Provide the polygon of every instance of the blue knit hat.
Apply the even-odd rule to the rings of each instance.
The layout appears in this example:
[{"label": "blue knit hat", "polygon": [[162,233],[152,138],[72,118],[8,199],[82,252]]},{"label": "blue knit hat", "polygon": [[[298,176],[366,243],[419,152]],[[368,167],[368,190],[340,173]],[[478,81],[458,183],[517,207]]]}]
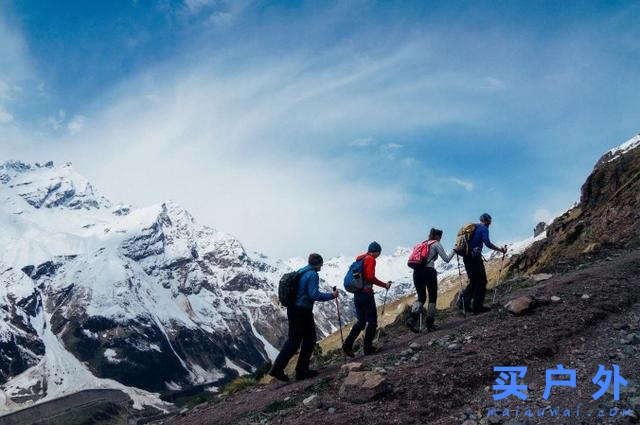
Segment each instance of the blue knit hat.
[{"label": "blue knit hat", "polygon": [[370,243],[368,247],[368,252],[372,252],[370,253],[377,252],[381,252],[381,246],[378,242],[374,241]]},{"label": "blue knit hat", "polygon": [[492,217],[487,213],[485,213],[480,216],[480,221],[492,221]]}]

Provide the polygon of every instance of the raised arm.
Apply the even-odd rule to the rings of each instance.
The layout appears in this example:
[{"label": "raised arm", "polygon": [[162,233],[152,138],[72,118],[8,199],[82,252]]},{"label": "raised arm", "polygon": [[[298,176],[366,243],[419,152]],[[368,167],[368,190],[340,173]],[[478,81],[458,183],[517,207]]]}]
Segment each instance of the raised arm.
[{"label": "raised arm", "polygon": [[328,301],[333,299],[334,297],[332,293],[328,293],[320,292],[319,287],[319,277],[317,273],[311,273],[309,278],[308,287],[308,294],[311,299],[315,301]]},{"label": "raised arm", "polygon": [[507,252],[502,248],[497,246],[492,243],[489,238],[489,231],[486,227],[482,234],[483,242],[487,247],[495,251],[502,252]]},{"label": "raised arm", "polygon": [[375,275],[375,258],[371,257],[372,256],[367,256],[364,261],[363,268],[364,278],[367,282],[384,288],[388,287],[387,283],[380,281]]},{"label": "raised arm", "polygon": [[434,245],[437,253],[440,257],[445,263],[449,263],[456,253],[452,250],[448,256],[440,243],[439,242]]}]

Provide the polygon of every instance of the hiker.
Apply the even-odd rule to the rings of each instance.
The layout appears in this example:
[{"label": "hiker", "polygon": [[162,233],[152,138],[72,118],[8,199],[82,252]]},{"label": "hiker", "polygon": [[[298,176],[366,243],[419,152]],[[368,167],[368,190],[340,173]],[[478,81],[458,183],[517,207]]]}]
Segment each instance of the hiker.
[{"label": "hiker", "polygon": [[379,243],[373,241],[368,247],[367,252],[356,257],[356,261],[363,260],[363,288],[354,294],[354,299],[357,321],[346,338],[342,347],[345,354],[350,357],[354,357],[353,348],[353,344],[362,330],[366,327],[363,346],[363,351],[365,355],[370,355],[377,351],[373,346],[373,341],[375,336],[377,325],[377,310],[374,296],[373,285],[379,286],[388,290],[391,286],[391,282],[383,282],[375,277],[376,258],[380,255],[382,249]]},{"label": "hiker", "polygon": [[416,246],[413,250],[423,249],[426,254],[426,258],[422,258],[420,262],[416,265],[409,264],[413,269],[413,280],[417,295],[417,300],[413,303],[410,314],[406,322],[410,330],[417,333],[416,324],[422,313],[428,290],[428,303],[426,321],[427,331],[434,331],[436,328],[434,324],[435,320],[436,305],[438,289],[437,282],[437,272],[435,268],[435,262],[438,256],[446,263],[449,263],[456,253],[452,250],[448,256],[440,242],[442,237],[443,231],[439,229],[431,228],[429,233],[428,240]]},{"label": "hiker", "polygon": [[464,309],[467,311],[471,311],[475,314],[486,312],[491,308],[483,305],[486,292],[487,278],[482,255],[483,245],[495,251],[505,254],[507,250],[506,246],[502,248],[494,245],[489,238],[489,226],[491,225],[492,219],[489,214],[485,213],[480,216],[480,223],[475,224],[475,228],[469,242],[469,248],[463,258],[464,265],[469,279],[469,283],[462,293],[457,304],[459,309]]},{"label": "hiker", "polygon": [[284,371],[288,363],[300,347],[300,351],[296,367],[296,381],[314,377],[318,375],[317,371],[309,369],[310,359],[317,340],[313,311],[314,301],[330,301],[338,297],[337,288],[331,293],[319,292],[319,272],[323,265],[323,259],[318,253],[311,253],[308,259],[308,265],[298,270],[297,276],[299,276],[297,293],[294,305],[287,308],[288,327],[288,338],[276,359],[269,374],[279,380],[288,382],[289,378]]}]

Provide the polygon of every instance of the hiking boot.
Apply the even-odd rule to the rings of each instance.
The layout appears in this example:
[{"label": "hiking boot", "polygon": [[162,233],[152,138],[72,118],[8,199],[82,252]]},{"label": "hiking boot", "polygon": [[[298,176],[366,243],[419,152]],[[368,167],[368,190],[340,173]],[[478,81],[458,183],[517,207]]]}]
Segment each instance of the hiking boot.
[{"label": "hiking boot", "polygon": [[271,370],[269,373],[269,375],[281,381],[285,382],[289,382],[290,380],[288,376],[284,373],[284,371]]},{"label": "hiking boot", "polygon": [[416,322],[414,318],[410,317],[406,320],[405,324],[409,330],[410,330],[415,333],[419,333],[419,329],[416,328]]},{"label": "hiking boot", "polygon": [[317,377],[319,373],[315,370],[305,370],[307,371],[302,371],[296,372],[296,380],[298,380],[298,381]]},{"label": "hiking boot", "polygon": [[434,324],[435,319],[432,317],[427,317],[426,322],[427,331],[430,332],[437,330],[437,328]]},{"label": "hiking boot", "polygon": [[352,358],[356,356],[355,355],[352,348],[348,347],[343,345],[342,348],[343,351],[347,356]]},{"label": "hiking boot", "polygon": [[377,353],[381,351],[383,349],[380,347],[373,346],[373,347],[367,349],[363,349],[363,352],[365,356],[368,355],[372,355]]},{"label": "hiking boot", "polygon": [[491,307],[485,306],[481,306],[478,308],[473,310],[473,313],[476,314],[480,314],[485,313],[489,311],[491,311]]},{"label": "hiking boot", "polygon": [[420,333],[419,329],[416,328],[415,325],[414,325],[407,323],[406,325],[409,330],[417,334],[418,333]]}]

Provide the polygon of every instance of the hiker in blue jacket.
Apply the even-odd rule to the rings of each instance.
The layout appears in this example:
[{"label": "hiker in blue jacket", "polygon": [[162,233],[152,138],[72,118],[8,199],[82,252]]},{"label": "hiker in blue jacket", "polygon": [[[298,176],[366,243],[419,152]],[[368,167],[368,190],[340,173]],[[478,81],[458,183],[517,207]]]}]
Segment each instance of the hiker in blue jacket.
[{"label": "hiker in blue jacket", "polygon": [[458,301],[458,308],[462,309],[462,301],[466,310],[470,310],[476,314],[485,312],[491,309],[483,305],[486,292],[487,278],[482,255],[483,246],[498,252],[505,254],[507,250],[506,246],[504,247],[499,247],[493,244],[489,238],[489,226],[491,225],[492,219],[489,214],[485,213],[480,216],[480,223],[476,225],[475,229],[470,241],[470,254],[463,256],[463,261],[469,280],[469,284],[462,293],[462,295]]},{"label": "hiker in blue jacket", "polygon": [[296,379],[301,380],[314,377],[318,375],[317,371],[309,369],[310,359],[317,340],[313,311],[315,301],[331,301],[338,296],[337,290],[331,293],[319,292],[319,277],[318,272],[322,269],[323,259],[319,254],[311,253],[308,260],[308,265],[298,270],[299,281],[295,306],[287,308],[287,314],[289,326],[288,333],[288,338],[279,354],[274,362],[270,375],[282,381],[289,382],[289,377],[285,374],[284,370],[290,360],[300,347],[300,351],[296,368]]}]

